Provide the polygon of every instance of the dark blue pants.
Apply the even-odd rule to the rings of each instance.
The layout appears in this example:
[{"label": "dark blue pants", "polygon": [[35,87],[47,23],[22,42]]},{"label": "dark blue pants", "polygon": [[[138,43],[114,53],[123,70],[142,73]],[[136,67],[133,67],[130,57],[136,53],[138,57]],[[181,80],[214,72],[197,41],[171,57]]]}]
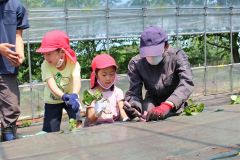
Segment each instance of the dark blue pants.
[{"label": "dark blue pants", "polygon": [[59,103],[61,104],[45,104],[45,108],[44,119],[43,128],[42,130],[46,132],[55,132],[60,131],[61,120],[62,118],[62,113],[63,109],[65,109],[69,117],[69,119],[73,118],[74,119],[78,119],[80,115],[79,112],[75,113],[72,109],[72,108],[68,106],[64,103]]}]

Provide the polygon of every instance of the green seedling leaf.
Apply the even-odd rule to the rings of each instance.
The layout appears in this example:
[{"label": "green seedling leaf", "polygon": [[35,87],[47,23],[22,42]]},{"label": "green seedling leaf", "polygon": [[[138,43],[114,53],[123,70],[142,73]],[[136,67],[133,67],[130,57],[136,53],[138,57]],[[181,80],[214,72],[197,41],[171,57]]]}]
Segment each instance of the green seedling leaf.
[{"label": "green seedling leaf", "polygon": [[82,99],[83,104],[88,105],[92,104],[91,103],[94,99],[93,95],[90,91],[86,90],[83,92],[83,101]]},{"label": "green seedling leaf", "polygon": [[69,131],[71,131],[77,128],[77,120],[71,118],[69,121]]},{"label": "green seedling leaf", "polygon": [[202,112],[204,110],[205,106],[203,103],[201,103],[197,105],[196,108],[197,108],[197,112]]},{"label": "green seedling leaf", "polygon": [[87,106],[91,105],[91,104],[94,100],[97,101],[103,98],[103,97],[102,93],[98,90],[94,90],[96,91],[92,93],[91,91],[87,90],[86,89],[83,93],[83,101],[82,99],[83,104],[87,105]]},{"label": "green seedling leaf", "polygon": [[236,101],[238,96],[237,95],[233,95],[229,98],[231,98],[231,100]]},{"label": "green seedling leaf", "polygon": [[103,97],[102,93],[98,90],[96,90],[94,94],[95,100],[97,101],[102,99]]},{"label": "green seedling leaf", "polygon": [[22,120],[21,122],[21,126],[20,124],[19,128],[30,127],[32,124],[31,120]]},{"label": "green seedling leaf", "polygon": [[188,105],[188,106],[185,107],[183,111],[182,115],[188,115],[186,116],[196,115],[204,110],[205,106],[203,103],[198,103],[200,104],[195,103],[192,99],[190,99],[187,101]]},{"label": "green seedling leaf", "polygon": [[233,95],[229,98],[231,98],[231,104],[240,104],[240,95]]}]

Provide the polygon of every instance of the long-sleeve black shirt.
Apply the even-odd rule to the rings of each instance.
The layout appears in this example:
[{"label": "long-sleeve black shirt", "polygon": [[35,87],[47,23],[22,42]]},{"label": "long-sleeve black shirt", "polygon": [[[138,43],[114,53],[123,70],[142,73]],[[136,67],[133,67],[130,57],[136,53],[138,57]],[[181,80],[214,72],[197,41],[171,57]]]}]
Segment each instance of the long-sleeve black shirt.
[{"label": "long-sleeve black shirt", "polygon": [[190,66],[187,56],[183,50],[179,50],[169,47],[169,49],[165,52],[163,56],[163,60],[157,65],[151,65],[147,62],[146,58],[142,58],[138,55],[132,58],[129,63],[128,68],[128,74],[130,82],[130,86],[128,91],[126,92],[125,99],[131,101],[137,101],[141,103],[143,99],[142,96],[142,88],[144,84],[146,91],[145,97],[152,97],[155,99],[157,98],[159,102],[167,101],[171,101],[177,109],[188,99],[192,92],[194,87],[193,80],[192,72]]}]

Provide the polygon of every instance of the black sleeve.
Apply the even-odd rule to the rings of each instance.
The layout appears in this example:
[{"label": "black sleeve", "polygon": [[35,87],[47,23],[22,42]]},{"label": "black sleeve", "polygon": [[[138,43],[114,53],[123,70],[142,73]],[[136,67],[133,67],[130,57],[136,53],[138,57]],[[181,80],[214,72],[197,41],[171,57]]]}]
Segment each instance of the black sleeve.
[{"label": "black sleeve", "polygon": [[189,97],[193,91],[194,84],[193,83],[193,77],[192,73],[188,59],[187,55],[182,51],[181,51],[177,53],[176,62],[176,70],[175,70],[179,77],[179,83],[177,87],[171,95],[167,100],[173,102],[176,108],[178,108],[180,107],[182,103],[186,102],[186,101]]},{"label": "black sleeve", "polygon": [[143,84],[142,79],[136,66],[136,63],[138,63],[138,61],[136,61],[132,58],[129,63],[128,66],[128,76],[130,84],[129,89],[126,93],[125,96],[125,100],[129,101],[131,103],[135,101],[141,103],[142,101],[142,90]]}]

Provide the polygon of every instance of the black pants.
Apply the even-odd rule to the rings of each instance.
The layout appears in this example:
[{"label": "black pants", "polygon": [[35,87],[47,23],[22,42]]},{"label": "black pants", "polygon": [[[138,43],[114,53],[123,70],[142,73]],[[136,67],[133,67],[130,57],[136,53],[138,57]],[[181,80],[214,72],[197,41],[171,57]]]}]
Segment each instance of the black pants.
[{"label": "black pants", "polygon": [[62,118],[62,113],[63,109],[65,109],[69,117],[69,119],[73,118],[74,119],[79,119],[80,115],[79,112],[75,113],[72,109],[72,108],[68,106],[64,103],[59,103],[61,104],[45,104],[45,108],[44,119],[43,128],[42,130],[46,132],[55,132],[60,131],[61,120]]}]

